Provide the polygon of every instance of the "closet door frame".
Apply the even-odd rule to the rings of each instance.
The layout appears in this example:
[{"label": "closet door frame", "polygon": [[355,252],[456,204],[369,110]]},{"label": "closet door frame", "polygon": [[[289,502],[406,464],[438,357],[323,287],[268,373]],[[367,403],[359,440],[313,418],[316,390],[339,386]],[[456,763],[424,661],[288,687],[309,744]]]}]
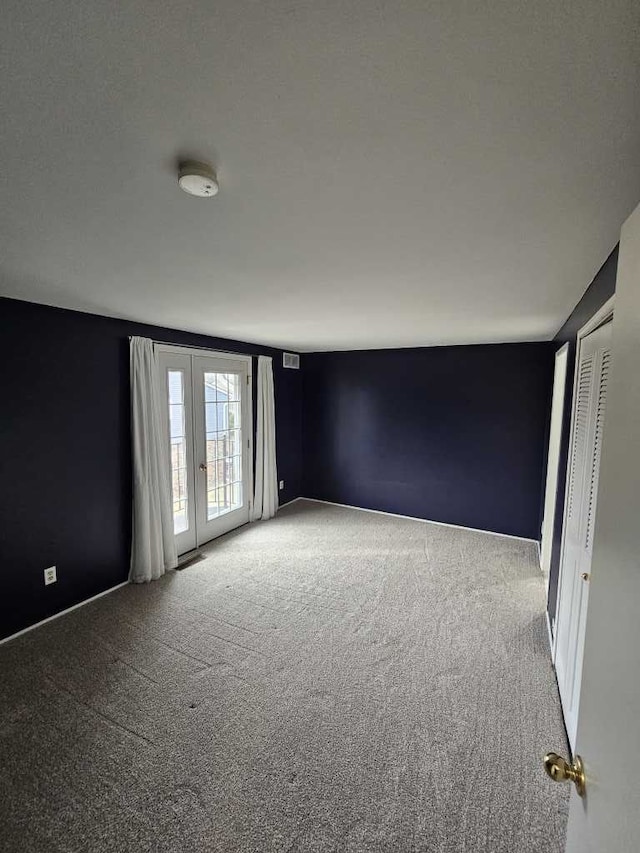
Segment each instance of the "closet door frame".
[{"label": "closet door frame", "polygon": [[558,478],[563,429],[569,344],[565,343],[555,353],[554,375],[550,427],[545,485],[543,520],[541,530],[540,563],[545,580],[548,595],[553,539],[554,525],[557,512]]},{"label": "closet door frame", "polygon": [[565,568],[565,555],[567,532],[567,522],[569,499],[569,483],[571,472],[571,462],[574,450],[575,432],[575,420],[577,400],[580,362],[582,354],[582,342],[588,335],[613,318],[614,311],[615,295],[608,300],[601,307],[578,332],[577,336],[574,371],[570,431],[570,437],[567,460],[567,467],[565,481],[565,489],[559,571],[557,585],[554,623],[552,632],[553,638],[552,657],[555,665],[558,638],[557,621],[562,604],[561,595],[563,584],[563,575]]},{"label": "closet door frame", "polygon": [[[187,356],[192,363],[193,358],[206,357],[245,363],[247,367],[246,407],[247,475],[248,491],[247,500],[249,508],[249,522],[253,514],[254,471],[254,419],[253,396],[253,356],[204,348],[195,348],[158,342],[154,342],[154,349],[158,357],[159,364],[163,361],[162,354],[168,354],[175,356]],[[163,377],[161,368],[158,380],[162,400],[166,395],[166,382]],[[192,405],[192,370],[190,370],[190,401]],[[193,421],[195,414],[192,408],[191,427],[193,435]],[[195,480],[192,487],[192,493],[195,500]],[[195,436],[191,442],[195,453]],[[195,474],[195,466],[192,460],[191,466]],[[196,540],[195,548],[199,547]]]}]

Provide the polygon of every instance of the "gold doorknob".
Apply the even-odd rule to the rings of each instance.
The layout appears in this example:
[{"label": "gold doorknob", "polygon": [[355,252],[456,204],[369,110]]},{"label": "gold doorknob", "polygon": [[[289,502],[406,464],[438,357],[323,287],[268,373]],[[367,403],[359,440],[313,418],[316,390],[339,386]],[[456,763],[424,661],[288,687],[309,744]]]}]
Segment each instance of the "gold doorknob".
[{"label": "gold doorknob", "polygon": [[578,794],[581,798],[585,796],[585,790],[586,780],[583,761],[579,755],[576,755],[572,764],[568,762],[556,753],[550,752],[544,756],[544,767],[547,774],[553,781],[560,782],[569,781],[574,783]]}]

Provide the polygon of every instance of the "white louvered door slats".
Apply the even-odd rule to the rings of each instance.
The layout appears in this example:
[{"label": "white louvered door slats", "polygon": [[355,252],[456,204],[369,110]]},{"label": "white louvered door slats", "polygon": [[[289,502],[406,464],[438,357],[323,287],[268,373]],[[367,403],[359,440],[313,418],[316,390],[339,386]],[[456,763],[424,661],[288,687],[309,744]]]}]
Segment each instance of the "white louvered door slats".
[{"label": "white louvered door slats", "polygon": [[573,412],[570,460],[567,481],[566,511],[560,574],[554,659],[569,741],[573,747],[577,725],[584,639],[588,599],[593,534],[597,502],[597,493],[609,374],[611,363],[611,322],[607,322],[583,339],[577,373]]},{"label": "white louvered door slats", "polygon": [[584,466],[589,414],[592,391],[593,367],[594,359],[592,355],[583,360],[579,368],[576,398],[575,422],[569,479],[567,514],[567,520],[570,525],[570,533],[575,534],[576,522],[579,518],[579,510],[584,474]]},{"label": "white louvered door slats", "polygon": [[591,458],[590,474],[588,482],[588,497],[586,519],[586,528],[584,544],[585,549],[590,550],[592,544],[601,456],[602,442],[611,359],[611,349],[605,349],[602,354],[599,374],[599,384],[595,416],[594,437]]}]

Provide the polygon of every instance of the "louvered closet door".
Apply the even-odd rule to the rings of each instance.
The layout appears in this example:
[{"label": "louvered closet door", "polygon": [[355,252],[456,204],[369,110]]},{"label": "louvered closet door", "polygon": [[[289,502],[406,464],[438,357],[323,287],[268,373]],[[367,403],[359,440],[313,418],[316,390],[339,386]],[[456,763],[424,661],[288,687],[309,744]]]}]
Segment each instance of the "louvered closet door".
[{"label": "louvered closet door", "polygon": [[588,598],[595,514],[608,381],[611,362],[611,320],[583,339],[574,400],[572,435],[568,473],[564,539],[561,565],[555,652],[555,662],[564,716],[570,743],[573,749],[576,733]]}]

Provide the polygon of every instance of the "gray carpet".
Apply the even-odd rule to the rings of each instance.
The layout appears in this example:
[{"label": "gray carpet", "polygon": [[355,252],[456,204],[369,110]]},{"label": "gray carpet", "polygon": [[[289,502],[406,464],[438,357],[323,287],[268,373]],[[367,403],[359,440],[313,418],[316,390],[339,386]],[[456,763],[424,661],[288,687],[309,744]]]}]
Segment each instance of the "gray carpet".
[{"label": "gray carpet", "polygon": [[560,853],[570,791],[546,779],[540,760],[547,748],[566,749],[545,626],[543,581],[530,543],[300,501],[283,509],[276,520],[242,529],[209,546],[206,559],[150,585],[126,587],[0,648],[0,850],[14,853],[262,851],[463,851]]}]

